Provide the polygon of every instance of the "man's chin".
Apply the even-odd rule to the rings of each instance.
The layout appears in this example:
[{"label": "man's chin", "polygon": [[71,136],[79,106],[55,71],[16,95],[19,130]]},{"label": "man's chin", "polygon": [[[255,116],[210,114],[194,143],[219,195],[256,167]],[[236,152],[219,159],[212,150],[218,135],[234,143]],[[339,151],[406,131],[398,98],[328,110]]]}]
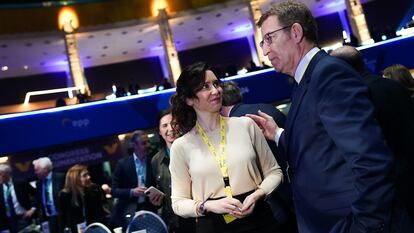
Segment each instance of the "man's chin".
[{"label": "man's chin", "polygon": [[279,68],[275,65],[273,65],[273,69],[274,68],[276,72],[280,73],[284,73],[282,69],[283,68]]}]

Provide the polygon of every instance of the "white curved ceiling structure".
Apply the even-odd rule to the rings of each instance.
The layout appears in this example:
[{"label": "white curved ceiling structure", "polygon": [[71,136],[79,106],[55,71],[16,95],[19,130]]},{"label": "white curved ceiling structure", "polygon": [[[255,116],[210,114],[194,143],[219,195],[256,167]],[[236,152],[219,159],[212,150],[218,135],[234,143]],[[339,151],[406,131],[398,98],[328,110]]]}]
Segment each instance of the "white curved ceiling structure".
[{"label": "white curved ceiling structure", "polygon": [[[84,67],[96,66],[138,59],[153,56],[163,56],[162,40],[159,32],[156,18],[148,18],[141,20],[133,21],[95,27],[81,27],[76,34],[79,51],[82,63]],[[232,1],[224,4],[215,5],[204,8],[172,14],[169,21],[177,49],[181,51],[248,36],[253,34],[253,26],[249,18],[248,8],[245,1]],[[19,77],[42,73],[62,71],[68,70],[68,66],[63,37],[63,32],[49,32],[13,35],[0,35],[0,78]],[[345,9],[344,0],[305,0],[315,16],[329,14]],[[277,1],[263,0],[259,2],[263,11],[269,8],[270,4]]]}]

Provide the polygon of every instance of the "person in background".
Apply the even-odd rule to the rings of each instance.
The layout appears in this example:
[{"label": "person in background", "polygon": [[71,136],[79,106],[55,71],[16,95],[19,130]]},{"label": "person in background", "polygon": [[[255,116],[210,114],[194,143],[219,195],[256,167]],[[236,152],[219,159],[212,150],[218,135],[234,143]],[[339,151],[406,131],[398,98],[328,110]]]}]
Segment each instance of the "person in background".
[{"label": "person in background", "polygon": [[87,166],[77,164],[73,166],[67,171],[64,188],[59,192],[59,206],[60,232],[66,232],[68,228],[73,233],[78,232],[78,229],[83,229],[88,225],[95,222],[106,224],[106,212],[103,208],[105,199],[103,190],[97,185],[92,183]]},{"label": "person in background", "polygon": [[[270,104],[259,103],[253,104],[244,104],[242,101],[242,95],[240,89],[236,83],[232,81],[229,81],[222,83],[223,95],[222,93],[223,98],[221,112],[223,116],[230,117],[239,117],[244,116],[247,114],[256,114],[260,110],[273,118],[277,124],[284,128],[286,118],[285,115],[276,108]],[[277,192],[272,193],[267,200],[272,210],[274,217],[279,224],[280,232],[293,233],[298,231],[297,228],[296,217],[295,219],[291,188],[289,182],[283,182],[278,189]],[[278,152],[276,143],[272,140],[266,140],[269,146],[278,163],[284,172],[286,169],[286,161],[281,152]]]},{"label": "person in background", "polygon": [[[112,177],[112,197],[115,198],[114,204],[111,215],[111,227],[122,227],[125,231],[128,224],[128,220],[125,216],[129,215],[134,216],[135,212],[139,210],[146,210],[156,212],[156,207],[151,203],[150,198],[146,196],[145,191],[151,186],[155,186],[155,182],[152,176],[151,161],[149,154],[151,147],[147,133],[139,130],[133,133],[130,142],[133,150],[131,155],[124,158],[118,161]],[[161,197],[152,196],[154,202]]]},{"label": "person in background", "polygon": [[259,124],[267,138],[275,141],[288,160],[288,177],[291,181],[299,233],[375,232],[388,232],[390,228],[391,205],[394,197],[394,189],[392,179],[393,157],[383,138],[381,130],[374,118],[374,108],[369,98],[368,89],[357,72],[342,60],[332,57],[317,47],[317,24],[310,10],[304,3],[293,1],[283,1],[275,4],[261,16],[257,24],[260,28],[263,40],[260,42],[264,55],[268,57],[275,70],[293,77],[297,86],[292,96],[292,102],[284,128],[280,128],[270,116],[259,111],[259,115],[249,115]]},{"label": "person in background", "polygon": [[242,95],[239,87],[236,82],[232,81],[229,81],[222,83],[222,87],[223,91],[222,98],[223,98],[221,112],[223,116],[230,117],[239,117],[249,113],[256,114],[258,110],[263,110],[263,112],[267,113],[273,117],[277,123],[284,127],[285,119],[286,121],[286,116],[280,111],[275,107],[270,104],[261,103],[249,104],[244,104]]},{"label": "person in background", "polygon": [[168,78],[164,78],[164,80],[162,84],[164,90],[169,89],[173,87],[169,81]]},{"label": "person in background", "polygon": [[55,106],[58,107],[67,106],[67,104],[64,98],[62,97],[58,97],[60,98],[56,99]]},{"label": "person in background", "polygon": [[176,92],[171,99],[173,120],[173,130],[185,134],[176,139],[171,148],[171,158],[170,167],[172,186],[172,207],[175,213],[183,217],[196,217],[196,233],[245,232],[278,232],[277,225],[272,216],[271,210],[264,199],[277,188],[282,181],[282,173],[265,139],[258,126],[250,119],[245,117],[235,118],[222,117],[219,113],[222,103],[222,89],[218,79],[206,63],[199,62],[185,68],[178,79]]},{"label": "person in background", "polygon": [[383,72],[383,77],[386,78],[394,80],[402,84],[409,92],[412,100],[413,105],[414,107],[414,79],[411,74],[409,70],[404,66],[399,64],[396,64],[386,68]]},{"label": "person in background", "polygon": [[169,170],[170,158],[170,149],[173,142],[177,138],[178,134],[173,131],[171,125],[172,116],[171,114],[171,110],[167,109],[160,112],[158,117],[159,127],[159,134],[161,137],[162,144],[158,153],[153,157],[151,162],[153,175],[155,179],[158,189],[165,193],[165,196],[162,201],[162,210],[161,215],[164,221],[166,222],[170,233],[188,233],[195,232],[195,227],[193,219],[185,219],[175,215],[172,209],[171,204],[171,175]]},{"label": "person in background", "polygon": [[250,60],[249,65],[250,65],[247,69],[248,72],[251,72],[259,70],[259,66],[258,68],[257,66],[253,60]]},{"label": "person in background", "polygon": [[34,169],[35,174],[38,179],[36,182],[36,194],[38,206],[39,218],[41,223],[48,222],[48,226],[49,232],[54,233],[58,233],[60,228],[58,221],[58,199],[60,190],[63,188],[65,180],[65,175],[62,173],[52,172],[53,168],[52,161],[47,157],[42,157],[37,159],[32,162]]},{"label": "person in background", "polygon": [[[395,177],[396,195],[394,203],[394,211],[399,213],[393,219],[394,222],[398,221],[403,227],[398,227],[410,233],[414,227],[414,201],[412,197],[414,196],[414,169],[413,171],[414,163],[412,145],[414,145],[414,110],[412,107],[411,100],[407,90],[398,82],[375,75],[370,72],[365,63],[362,55],[356,48],[348,46],[343,46],[332,51],[331,56],[337,57],[342,59],[352,66],[357,71],[361,74],[363,80],[367,85],[370,92],[370,96],[375,108],[375,115],[381,128],[388,146],[392,150],[395,160]],[[407,210],[411,217],[411,221],[405,217]]]},{"label": "person in background", "polygon": [[15,181],[12,177],[12,170],[9,164],[0,164],[0,231],[4,231],[8,230],[12,233],[16,233],[22,230],[30,224],[36,210],[36,203],[32,201],[35,195],[35,189],[27,182],[21,182]]}]

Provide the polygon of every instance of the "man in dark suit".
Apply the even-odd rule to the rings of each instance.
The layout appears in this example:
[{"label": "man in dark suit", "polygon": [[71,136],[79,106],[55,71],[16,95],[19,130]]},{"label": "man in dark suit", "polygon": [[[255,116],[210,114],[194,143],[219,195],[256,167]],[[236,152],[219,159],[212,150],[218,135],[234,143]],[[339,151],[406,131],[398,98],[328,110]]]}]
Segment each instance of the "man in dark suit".
[{"label": "man in dark suit", "polygon": [[244,116],[247,114],[256,114],[260,110],[261,110],[274,118],[277,124],[283,127],[286,119],[285,115],[280,111],[276,108],[270,104],[261,103],[249,104],[245,104],[242,102],[243,98],[240,89],[236,83],[232,81],[227,81],[222,84],[223,93],[222,96],[222,106],[221,112],[223,116],[231,117],[235,116],[236,117]]},{"label": "man in dark suit", "polygon": [[[408,91],[400,84],[393,80],[383,78],[372,73],[365,64],[362,54],[356,48],[349,46],[343,46],[331,52],[331,56],[337,57],[345,61],[353,67],[362,76],[363,80],[367,85],[370,92],[370,96],[375,108],[376,117],[381,127],[388,145],[393,153],[395,160],[395,185],[396,193],[394,207],[394,211],[401,212],[393,218],[402,224],[407,232],[411,232],[414,228],[413,219],[414,221],[414,195],[414,169],[414,162],[412,145],[414,145],[414,111]],[[403,216],[407,210],[412,220]]]},{"label": "man in dark suit", "polygon": [[[221,115],[228,117],[239,117],[244,116],[247,114],[256,114],[259,110],[271,116],[279,126],[284,127],[286,118],[284,114],[276,108],[270,104],[261,103],[251,104],[246,104],[242,103],[242,95],[240,89],[236,83],[232,81],[222,83],[223,94],[222,92],[222,102]],[[289,182],[282,182],[276,192],[272,193],[267,200],[272,210],[274,218],[275,218],[279,225],[280,233],[292,233],[297,232],[296,219],[294,215],[291,188]],[[268,144],[278,163],[285,173],[286,167],[286,160],[283,156],[282,153],[277,151],[278,149],[275,142],[272,140],[267,140]]]},{"label": "man in dark suit", "polygon": [[385,145],[381,130],[374,118],[374,109],[369,98],[368,89],[357,72],[342,60],[331,57],[317,48],[317,28],[316,23],[309,9],[302,3],[289,1],[276,4],[268,11],[262,15],[258,22],[263,38],[261,45],[264,53],[278,72],[285,73],[293,77],[298,85],[293,94],[291,106],[284,129],[277,126],[271,117],[259,111],[260,116],[250,115],[263,129],[266,137],[275,140],[284,153],[289,163],[288,179],[291,180],[299,232],[304,233],[369,232],[388,232],[391,204],[394,195],[391,175],[393,159],[388,147]]},{"label": "man in dark suit", "polygon": [[65,182],[65,175],[61,173],[53,172],[52,173],[53,167],[51,160],[47,157],[42,157],[37,159],[32,162],[34,169],[35,175],[39,178],[36,182],[36,198],[38,205],[38,212],[40,221],[43,228],[47,222],[48,226],[49,232],[53,233],[57,233],[59,231],[58,214],[58,196],[60,191],[63,187]]},{"label": "man in dark suit", "polygon": [[131,138],[131,144],[133,151],[131,155],[120,160],[117,164],[112,177],[112,196],[117,199],[115,202],[111,217],[111,225],[115,227],[120,226],[126,229],[128,222],[125,216],[128,214],[134,216],[135,212],[139,210],[146,210],[155,211],[156,209],[154,205],[152,205],[148,197],[144,193],[148,187],[156,185],[152,177],[151,164],[151,158],[149,158],[148,154],[150,150],[150,143],[147,134],[142,131],[135,131]]},{"label": "man in dark suit", "polygon": [[32,216],[36,210],[35,202],[32,202],[31,198],[34,198],[35,192],[34,188],[30,186],[30,184],[26,182],[17,182],[12,179],[12,171],[10,166],[6,164],[0,164],[0,231],[8,230],[12,233],[16,233],[26,227],[31,223]]}]

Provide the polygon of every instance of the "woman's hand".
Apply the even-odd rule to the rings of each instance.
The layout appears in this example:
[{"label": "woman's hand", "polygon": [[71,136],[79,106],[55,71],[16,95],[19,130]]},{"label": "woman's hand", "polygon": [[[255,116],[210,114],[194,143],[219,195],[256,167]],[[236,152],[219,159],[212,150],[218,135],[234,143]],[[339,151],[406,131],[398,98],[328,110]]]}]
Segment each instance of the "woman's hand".
[{"label": "woman's hand", "polygon": [[216,200],[208,200],[204,205],[206,209],[208,212],[212,212],[218,214],[232,214],[232,212],[239,211],[243,206],[241,202],[234,198],[226,197]]},{"label": "woman's hand", "polygon": [[253,213],[253,211],[255,207],[256,202],[264,197],[265,195],[264,191],[261,189],[257,189],[257,190],[248,196],[247,196],[243,202],[243,206],[240,210],[239,212],[231,213],[238,218],[242,218],[248,216]]}]

